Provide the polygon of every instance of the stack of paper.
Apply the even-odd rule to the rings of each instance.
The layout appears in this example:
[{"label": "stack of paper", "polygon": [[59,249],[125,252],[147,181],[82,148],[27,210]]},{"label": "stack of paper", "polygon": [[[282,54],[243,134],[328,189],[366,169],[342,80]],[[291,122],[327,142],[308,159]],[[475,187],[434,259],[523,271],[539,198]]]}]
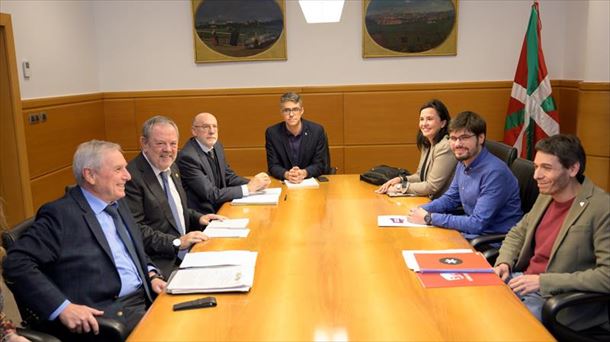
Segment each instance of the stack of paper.
[{"label": "stack of paper", "polygon": [[300,183],[293,183],[287,180],[286,179],[285,183],[288,189],[309,188],[319,188],[319,184],[316,180],[316,179],[312,177],[310,178],[305,179]]},{"label": "stack of paper", "polygon": [[235,219],[215,220],[211,221],[209,225],[205,228],[205,234],[209,236],[214,238],[233,237],[247,237],[249,233],[249,229],[246,228],[249,222],[249,218],[244,218],[242,219]]},{"label": "stack of paper", "polygon": [[185,257],[178,270],[174,271],[168,281],[166,292],[173,294],[200,293],[227,292],[248,292],[253,285],[254,273],[257,255],[257,252],[245,251],[219,251],[217,252],[208,252],[188,253]]},{"label": "stack of paper", "polygon": [[379,227],[428,227],[430,226],[419,224],[413,223],[408,220],[407,216],[395,215],[378,215],[377,222]]},{"label": "stack of paper", "polygon": [[245,197],[239,199],[235,199],[230,203],[233,205],[278,205],[279,199],[281,192],[281,188],[270,188],[262,191],[257,192]]},{"label": "stack of paper", "polygon": [[403,250],[403,257],[405,262],[409,268],[415,271],[420,281],[424,287],[447,287],[468,286],[503,285],[502,280],[494,273],[491,266],[480,253],[476,253],[469,249],[453,249],[451,250]]}]

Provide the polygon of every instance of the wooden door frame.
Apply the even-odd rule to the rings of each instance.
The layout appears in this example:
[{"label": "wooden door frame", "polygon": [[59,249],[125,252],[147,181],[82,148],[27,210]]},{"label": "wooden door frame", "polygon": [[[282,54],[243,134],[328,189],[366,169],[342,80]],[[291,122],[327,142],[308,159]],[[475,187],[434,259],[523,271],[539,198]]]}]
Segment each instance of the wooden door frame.
[{"label": "wooden door frame", "polygon": [[25,133],[22,112],[21,98],[17,68],[15,48],[11,17],[10,14],[0,13],[0,29],[4,30],[4,35],[8,68],[9,88],[12,111],[12,117],[14,126],[18,160],[17,161],[20,173],[21,186],[24,212],[27,218],[33,216],[33,210],[31,189],[30,185],[29,168],[27,156],[27,151],[25,139]]}]

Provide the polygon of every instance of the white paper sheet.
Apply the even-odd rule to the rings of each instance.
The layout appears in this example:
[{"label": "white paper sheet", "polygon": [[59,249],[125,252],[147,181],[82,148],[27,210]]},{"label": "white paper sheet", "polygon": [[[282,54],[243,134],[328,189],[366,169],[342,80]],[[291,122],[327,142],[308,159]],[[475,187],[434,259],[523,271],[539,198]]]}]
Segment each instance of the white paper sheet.
[{"label": "white paper sheet", "polygon": [[250,231],[249,229],[225,228],[208,228],[203,232],[208,236],[212,238],[244,238],[248,236]]},{"label": "white paper sheet", "polygon": [[416,252],[421,254],[426,253],[426,254],[433,253],[473,253],[473,250],[469,249],[442,249],[440,250],[403,250],[402,253],[403,257],[408,268],[414,271],[419,271],[419,265],[414,255]]},{"label": "white paper sheet", "polygon": [[377,222],[379,227],[430,227],[429,225],[413,223],[408,220],[407,216],[401,215],[378,215]]},{"label": "white paper sheet", "polygon": [[301,183],[293,183],[287,180],[285,181],[285,185],[286,185],[288,189],[310,188],[319,188],[319,184],[316,180],[316,179],[312,177],[304,179]]},{"label": "white paper sheet", "polygon": [[249,218],[242,218],[240,219],[235,219],[215,220],[211,221],[209,225],[207,227],[205,232],[207,233],[208,230],[212,228],[236,229],[240,229],[247,228],[249,222]]}]

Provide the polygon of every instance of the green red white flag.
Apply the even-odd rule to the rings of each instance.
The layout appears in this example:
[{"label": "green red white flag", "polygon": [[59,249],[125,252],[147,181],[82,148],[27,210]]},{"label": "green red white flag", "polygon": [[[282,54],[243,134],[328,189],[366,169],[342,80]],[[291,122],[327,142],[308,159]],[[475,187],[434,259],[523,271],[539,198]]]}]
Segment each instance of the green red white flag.
[{"label": "green red white flag", "polygon": [[505,123],[504,143],[518,148],[520,157],[532,160],[534,155],[534,147],[537,141],[552,135],[559,133],[559,117],[553,97],[551,86],[543,54],[540,31],[541,25],[539,14],[539,1],[534,1],[514,80]]}]

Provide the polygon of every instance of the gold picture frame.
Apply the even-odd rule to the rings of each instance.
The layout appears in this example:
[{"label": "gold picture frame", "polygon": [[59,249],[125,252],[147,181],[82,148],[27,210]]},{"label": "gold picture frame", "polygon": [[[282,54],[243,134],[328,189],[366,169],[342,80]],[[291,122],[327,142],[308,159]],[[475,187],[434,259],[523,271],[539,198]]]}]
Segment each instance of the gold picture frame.
[{"label": "gold picture frame", "polygon": [[457,55],[457,34],[458,0],[364,0],[362,13],[363,53],[363,58],[387,57]]},{"label": "gold picture frame", "polygon": [[233,0],[229,1],[217,0],[192,0],[193,22],[192,22],[195,58],[196,63],[232,62],[247,61],[287,60],[286,45],[285,0]]}]

